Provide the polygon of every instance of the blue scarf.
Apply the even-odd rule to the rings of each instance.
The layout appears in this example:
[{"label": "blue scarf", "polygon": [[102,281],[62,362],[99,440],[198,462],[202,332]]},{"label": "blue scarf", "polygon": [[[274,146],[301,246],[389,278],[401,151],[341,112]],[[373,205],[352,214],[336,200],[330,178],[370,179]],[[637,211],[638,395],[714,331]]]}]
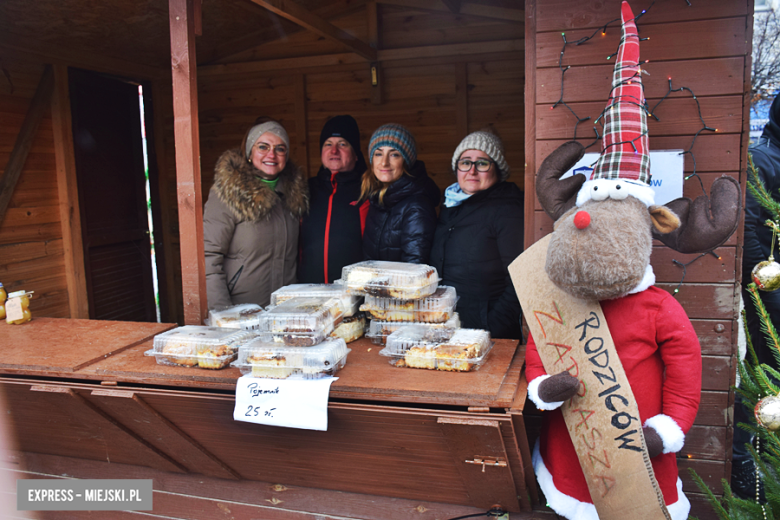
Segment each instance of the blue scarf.
[{"label": "blue scarf", "polygon": [[449,208],[457,206],[461,204],[464,200],[468,199],[471,195],[464,193],[457,182],[445,189],[445,198],[444,205]]}]

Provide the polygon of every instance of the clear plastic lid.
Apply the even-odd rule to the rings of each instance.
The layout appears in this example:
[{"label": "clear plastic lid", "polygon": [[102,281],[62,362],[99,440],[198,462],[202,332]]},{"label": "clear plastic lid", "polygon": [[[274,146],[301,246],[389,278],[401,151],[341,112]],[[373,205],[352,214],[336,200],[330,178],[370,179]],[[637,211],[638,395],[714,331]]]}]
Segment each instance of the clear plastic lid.
[{"label": "clear plastic lid", "polygon": [[342,280],[350,294],[366,294],[376,296],[409,300],[416,299],[433,294],[437,290],[439,278],[436,269],[428,265],[397,262],[377,261],[370,260],[343,267],[342,274]]},{"label": "clear plastic lid", "polygon": [[454,312],[449,320],[443,323],[402,322],[394,322],[379,320],[371,320],[366,337],[371,338],[373,343],[378,344],[384,344],[388,336],[394,332],[404,327],[417,326],[438,329],[459,329],[461,325],[458,313]]},{"label": "clear plastic lid", "polygon": [[186,345],[196,347],[211,347],[226,346],[235,349],[240,345],[249,341],[255,338],[256,334],[248,331],[225,328],[191,325],[187,325],[161,333],[155,336],[153,343],[153,350],[157,352],[161,351],[166,345],[175,344]]},{"label": "clear plastic lid", "polygon": [[350,351],[347,347],[345,341],[340,338],[329,338],[316,346],[304,348],[283,346],[259,338],[254,341],[240,348],[237,360],[231,365],[239,368],[244,375],[262,378],[284,379],[290,377],[299,377],[309,379],[329,376],[334,374],[345,365],[347,355]]},{"label": "clear plastic lid", "polygon": [[278,305],[293,298],[306,297],[320,297],[337,298],[340,300],[343,312],[345,316],[351,316],[358,312],[360,304],[360,295],[356,295],[348,294],[344,285],[335,284],[294,284],[283,287],[271,294],[270,305]]},{"label": "clear plastic lid", "polygon": [[439,286],[433,294],[414,300],[405,300],[367,295],[365,301],[360,310],[368,312],[376,319],[387,321],[408,321],[438,323],[445,322],[451,318],[454,313],[457,297],[455,287]]},{"label": "clear plastic lid", "polygon": [[259,328],[259,314],[263,311],[262,307],[256,304],[242,304],[223,309],[209,311],[209,315],[208,322],[210,326],[225,328],[252,330]]},{"label": "clear plastic lid", "polygon": [[399,367],[422,368],[435,370],[464,372],[474,370],[483,364],[492,346],[489,331],[474,329],[460,329],[453,331],[451,335],[443,334],[433,329],[422,329],[417,326],[403,328],[390,335],[387,339],[387,345],[379,354],[391,358],[391,364]]},{"label": "clear plastic lid", "polygon": [[235,357],[239,347],[255,338],[256,334],[250,331],[222,328],[190,325],[168,331],[155,336],[152,349],[148,350],[144,355],[156,357],[158,364],[215,369],[224,368]]},{"label": "clear plastic lid", "polygon": [[290,346],[314,346],[323,341],[332,331],[335,325],[342,319],[343,313],[339,299],[325,297],[317,298],[293,298],[276,306],[267,308],[265,312],[260,315],[260,324],[259,331],[271,335],[273,341]]}]

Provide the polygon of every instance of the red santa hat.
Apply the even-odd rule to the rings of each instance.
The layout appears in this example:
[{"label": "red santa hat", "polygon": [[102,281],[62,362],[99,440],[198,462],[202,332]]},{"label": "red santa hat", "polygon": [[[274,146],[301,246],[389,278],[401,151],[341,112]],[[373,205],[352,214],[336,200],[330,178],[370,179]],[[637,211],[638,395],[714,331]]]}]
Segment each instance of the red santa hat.
[{"label": "red santa hat", "polygon": [[627,2],[623,1],[621,6],[622,36],[614,68],[612,89],[603,118],[604,133],[602,143],[602,151],[589,180],[584,183],[577,197],[577,206],[581,206],[589,200],[602,200],[608,197],[619,199],[632,195],[649,206],[654,204],[654,192],[650,186],[650,164],[645,100],[639,63],[639,40],[632,10]]}]

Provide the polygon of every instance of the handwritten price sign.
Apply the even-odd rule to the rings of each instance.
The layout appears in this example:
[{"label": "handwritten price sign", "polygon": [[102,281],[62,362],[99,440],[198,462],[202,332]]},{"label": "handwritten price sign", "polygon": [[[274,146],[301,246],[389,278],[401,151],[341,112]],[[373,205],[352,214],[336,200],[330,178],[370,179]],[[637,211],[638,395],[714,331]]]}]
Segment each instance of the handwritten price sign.
[{"label": "handwritten price sign", "polygon": [[327,407],[330,385],[339,378],[332,377],[313,380],[284,380],[262,379],[243,376],[237,380],[236,393],[236,402],[234,410],[234,420],[276,426],[324,431],[327,431]]}]

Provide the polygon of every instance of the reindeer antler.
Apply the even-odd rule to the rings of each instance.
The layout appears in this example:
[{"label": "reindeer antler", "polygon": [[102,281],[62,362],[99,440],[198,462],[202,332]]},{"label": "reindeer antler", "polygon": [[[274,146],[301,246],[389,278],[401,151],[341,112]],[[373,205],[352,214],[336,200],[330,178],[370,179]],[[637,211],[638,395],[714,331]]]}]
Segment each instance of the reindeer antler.
[{"label": "reindeer antler", "polygon": [[562,145],[550,154],[542,163],[539,169],[536,180],[536,190],[539,201],[546,212],[554,221],[575,205],[577,193],[587,178],[583,175],[579,174],[563,180],[559,178],[580,160],[585,153],[585,149],[581,144],[574,141],[570,141]]},{"label": "reindeer antler", "polygon": [[668,234],[661,234],[653,230],[653,236],[671,248],[683,253],[698,253],[710,251],[724,243],[735,232],[742,211],[740,186],[736,180],[727,176],[722,176],[713,182],[710,198],[703,195],[693,200],[684,197],[676,199],[666,204],[680,219],[681,225],[678,229]]}]

